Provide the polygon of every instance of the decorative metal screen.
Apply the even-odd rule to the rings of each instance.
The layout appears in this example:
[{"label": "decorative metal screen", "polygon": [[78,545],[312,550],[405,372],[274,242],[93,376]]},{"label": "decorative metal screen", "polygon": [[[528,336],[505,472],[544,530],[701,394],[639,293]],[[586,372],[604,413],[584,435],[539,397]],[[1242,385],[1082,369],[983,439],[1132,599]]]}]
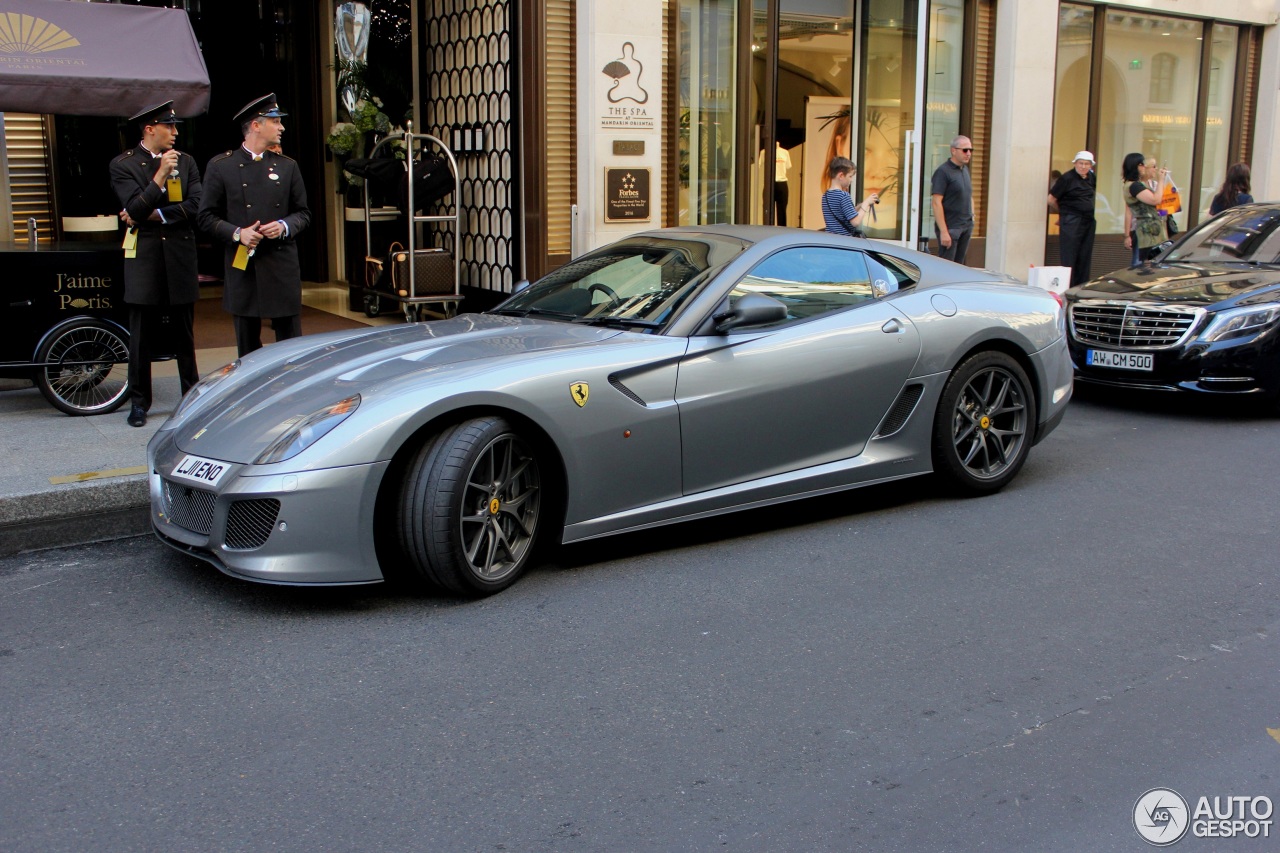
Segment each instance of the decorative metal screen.
[{"label": "decorative metal screen", "polygon": [[462,207],[460,284],[501,292],[511,292],[518,231],[515,218],[515,97],[512,91],[514,54],[513,3],[508,0],[426,0],[420,30],[423,34],[420,61],[425,132],[451,143],[453,129],[462,126],[482,127],[485,141],[483,152],[456,152],[460,171],[460,195],[451,202]]}]

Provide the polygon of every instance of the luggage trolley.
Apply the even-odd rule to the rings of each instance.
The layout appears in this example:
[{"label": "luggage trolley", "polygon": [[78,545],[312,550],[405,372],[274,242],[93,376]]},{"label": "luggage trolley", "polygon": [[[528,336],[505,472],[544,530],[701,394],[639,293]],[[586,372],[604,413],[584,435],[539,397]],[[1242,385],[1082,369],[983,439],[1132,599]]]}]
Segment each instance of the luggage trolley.
[{"label": "luggage trolley", "polygon": [[[366,270],[373,266],[381,269],[380,281],[367,282],[363,289],[365,313],[371,317],[380,313],[380,300],[393,300],[401,305],[407,322],[419,322],[426,305],[438,305],[445,318],[455,317],[463,297],[460,291],[460,235],[462,223],[459,170],[455,156],[442,140],[429,134],[414,134],[411,122],[403,134],[390,135],[375,145],[366,163],[376,162],[374,156],[381,147],[396,140],[403,140],[405,153],[404,189],[407,206],[408,234],[404,250],[389,251],[385,262],[372,256],[371,211],[369,193],[369,173],[365,174],[363,192],[366,244]],[[415,157],[414,142],[419,144],[419,155],[426,155],[428,142],[439,150],[448,166],[451,180],[449,191],[437,196],[441,200],[452,193],[454,210],[452,215],[418,215],[415,196],[418,180],[424,175],[415,175],[415,164],[424,169],[433,162]],[[417,223],[453,222],[453,254],[441,249],[421,249],[417,247]]]}]

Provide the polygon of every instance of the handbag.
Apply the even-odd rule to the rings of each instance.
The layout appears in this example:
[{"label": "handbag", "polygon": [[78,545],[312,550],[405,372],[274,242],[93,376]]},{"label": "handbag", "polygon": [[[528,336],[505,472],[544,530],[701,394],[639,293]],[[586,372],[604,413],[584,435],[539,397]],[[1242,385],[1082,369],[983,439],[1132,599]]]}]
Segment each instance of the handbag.
[{"label": "handbag", "polygon": [[1173,215],[1168,215],[1165,217],[1167,234],[1170,239],[1174,238],[1179,232],[1179,228]]},{"label": "handbag", "polygon": [[401,296],[422,296],[456,293],[455,268],[452,254],[442,249],[434,248],[418,249],[413,252],[412,295],[410,291],[411,280],[409,266],[409,253],[397,243],[392,245],[389,254],[392,289]]}]

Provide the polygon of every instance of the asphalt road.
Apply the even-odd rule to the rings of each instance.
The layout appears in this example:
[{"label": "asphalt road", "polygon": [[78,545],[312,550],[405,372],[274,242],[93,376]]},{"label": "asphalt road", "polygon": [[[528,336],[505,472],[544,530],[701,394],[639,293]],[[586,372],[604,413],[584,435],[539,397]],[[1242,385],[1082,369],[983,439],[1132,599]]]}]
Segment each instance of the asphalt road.
[{"label": "asphalt road", "polygon": [[[923,479],[563,550],[505,594],[478,603],[409,595],[379,587],[331,590],[276,589],[235,581],[148,538],[0,560],[0,850],[97,850],[768,851],[1136,851],[1149,849],[1133,828],[1133,804],[1149,788],[1172,787],[1194,807],[1198,796],[1280,796],[1280,662],[1276,557],[1280,421],[1239,410],[1115,397],[1079,399],[1008,490],[985,499],[949,500]],[[1184,837],[1174,850],[1278,850],[1280,815],[1268,839]]]}]

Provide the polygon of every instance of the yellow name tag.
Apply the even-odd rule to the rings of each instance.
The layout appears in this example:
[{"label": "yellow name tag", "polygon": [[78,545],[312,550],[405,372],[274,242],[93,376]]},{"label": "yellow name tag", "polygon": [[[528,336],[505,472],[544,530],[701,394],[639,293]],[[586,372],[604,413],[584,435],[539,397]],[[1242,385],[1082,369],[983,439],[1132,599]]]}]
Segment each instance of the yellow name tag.
[{"label": "yellow name tag", "polygon": [[239,244],[232,265],[235,269],[246,270],[249,262],[249,250],[244,244]]},{"label": "yellow name tag", "polygon": [[182,194],[182,190],[180,178],[170,176],[167,180],[168,201],[175,203],[183,201]]},{"label": "yellow name tag", "polygon": [[136,249],[138,236],[136,230],[131,228],[126,230],[122,245],[125,258],[136,258]]}]

